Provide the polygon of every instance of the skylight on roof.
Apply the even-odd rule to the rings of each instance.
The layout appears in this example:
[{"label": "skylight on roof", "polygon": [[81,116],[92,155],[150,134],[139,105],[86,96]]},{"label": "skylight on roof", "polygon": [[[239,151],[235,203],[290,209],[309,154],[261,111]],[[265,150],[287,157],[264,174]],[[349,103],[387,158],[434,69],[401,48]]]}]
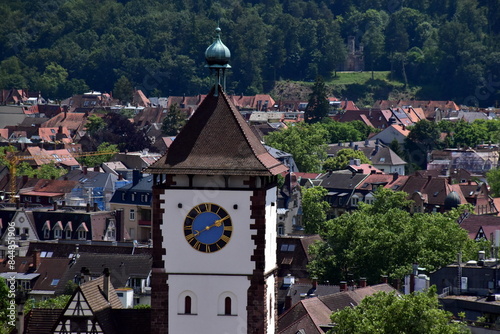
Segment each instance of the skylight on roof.
[{"label": "skylight on roof", "polygon": [[59,279],[53,279],[51,283],[51,286],[55,286],[59,283]]}]

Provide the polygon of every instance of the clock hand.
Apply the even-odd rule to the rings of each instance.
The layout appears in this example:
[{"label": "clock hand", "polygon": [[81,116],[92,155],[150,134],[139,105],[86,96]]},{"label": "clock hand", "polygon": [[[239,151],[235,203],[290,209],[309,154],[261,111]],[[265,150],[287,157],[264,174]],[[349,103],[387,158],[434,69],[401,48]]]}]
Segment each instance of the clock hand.
[{"label": "clock hand", "polygon": [[218,227],[222,226],[222,225],[224,221],[225,220],[229,218],[229,216],[227,216],[223,218],[215,221],[212,225],[209,225],[207,226],[203,229],[201,231],[195,230],[193,234],[195,237],[202,233],[202,232],[207,231],[214,227]]}]

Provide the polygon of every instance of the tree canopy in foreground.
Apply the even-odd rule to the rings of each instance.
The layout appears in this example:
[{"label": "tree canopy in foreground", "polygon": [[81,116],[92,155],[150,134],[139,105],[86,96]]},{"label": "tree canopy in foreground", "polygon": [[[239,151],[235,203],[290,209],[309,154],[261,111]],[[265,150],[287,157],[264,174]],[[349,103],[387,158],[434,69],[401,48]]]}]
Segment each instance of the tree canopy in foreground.
[{"label": "tree canopy in foreground", "polygon": [[470,333],[465,324],[451,321],[452,314],[439,308],[435,285],[427,291],[405,295],[398,295],[394,293],[379,292],[374,295],[364,298],[359,305],[353,308],[346,308],[332,314],[331,319],[335,325],[334,329],[327,333],[332,334],[391,334],[395,333],[416,334],[447,334]]},{"label": "tree canopy in foreground", "polygon": [[457,219],[466,207],[455,209],[445,214],[437,213],[430,214],[424,213],[411,214],[404,209],[409,203],[404,192],[396,192],[380,187],[375,194],[375,201],[373,205],[358,203],[359,209],[325,222],[319,230],[324,241],[311,246],[310,250],[313,258],[309,265],[310,272],[321,280],[336,283],[349,277],[366,277],[370,284],[378,283],[381,275],[387,275],[393,278],[402,278],[411,272],[412,264],[417,263],[431,272],[456,260],[458,252],[462,252],[464,259],[473,259],[479,250],[489,251],[489,247],[468,238],[467,232],[458,225]]}]

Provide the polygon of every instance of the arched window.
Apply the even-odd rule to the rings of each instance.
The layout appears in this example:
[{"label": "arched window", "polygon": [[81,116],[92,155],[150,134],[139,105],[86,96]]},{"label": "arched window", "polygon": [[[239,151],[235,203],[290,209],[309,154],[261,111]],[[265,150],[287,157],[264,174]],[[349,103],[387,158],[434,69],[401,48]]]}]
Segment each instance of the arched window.
[{"label": "arched window", "polygon": [[219,295],[218,299],[217,310],[217,314],[220,316],[234,316],[238,315],[238,301],[237,297],[234,293],[227,291]]},{"label": "arched window", "polygon": [[224,307],[224,315],[231,315],[231,304],[232,302],[230,297],[229,296],[225,298]]},{"label": "arched window", "polygon": [[197,297],[192,291],[186,290],[181,293],[178,298],[178,302],[177,311],[179,315],[197,315]]},{"label": "arched window", "polygon": [[191,314],[191,298],[190,296],[186,296],[185,298],[184,307],[184,313],[187,314]]}]

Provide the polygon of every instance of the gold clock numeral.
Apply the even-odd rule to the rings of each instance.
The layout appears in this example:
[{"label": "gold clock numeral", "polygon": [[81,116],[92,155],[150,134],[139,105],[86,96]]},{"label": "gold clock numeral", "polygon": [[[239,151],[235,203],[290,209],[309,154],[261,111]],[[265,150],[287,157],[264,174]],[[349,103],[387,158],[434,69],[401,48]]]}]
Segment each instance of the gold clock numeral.
[{"label": "gold clock numeral", "polygon": [[232,231],[232,229],[233,229],[231,225],[225,225],[224,227],[224,231]]},{"label": "gold clock numeral", "polygon": [[196,250],[200,250],[201,244],[199,241],[196,241],[193,246]]},{"label": "gold clock numeral", "polygon": [[220,239],[225,243],[228,243],[229,241],[229,237],[225,235],[222,235]]},{"label": "gold clock numeral", "polygon": [[194,239],[194,235],[192,232],[190,235],[189,233],[186,237],[186,239],[189,243],[190,242]]},{"label": "gold clock numeral", "polygon": [[184,230],[190,230],[188,231],[192,230],[192,225],[184,225]]},{"label": "gold clock numeral", "polygon": [[195,208],[194,206],[194,210],[199,214],[203,211],[201,210],[200,206],[196,206]]},{"label": "gold clock numeral", "polygon": [[211,212],[212,210],[212,205],[211,203],[207,203],[205,204],[206,210],[206,211]]}]

